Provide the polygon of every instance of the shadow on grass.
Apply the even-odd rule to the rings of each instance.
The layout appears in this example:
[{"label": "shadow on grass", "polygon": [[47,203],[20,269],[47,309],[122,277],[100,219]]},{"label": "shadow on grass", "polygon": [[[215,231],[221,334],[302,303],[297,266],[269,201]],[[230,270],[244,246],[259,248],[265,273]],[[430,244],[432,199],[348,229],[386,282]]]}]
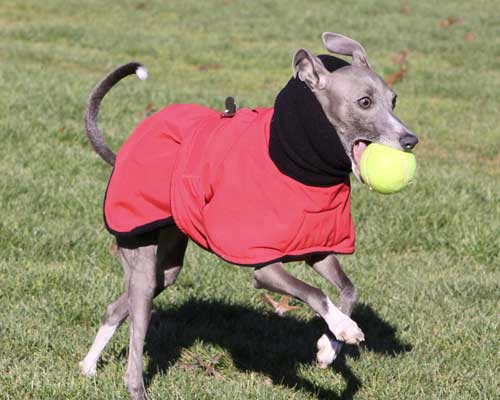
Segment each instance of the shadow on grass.
[{"label": "shadow on grass", "polygon": [[[236,368],[243,372],[252,371],[264,374],[272,379],[273,383],[308,392],[319,399],[352,399],[362,385],[361,381],[354,375],[346,363],[344,353],[356,359],[360,355],[357,347],[347,346],[331,368],[344,378],[346,385],[340,393],[315,385],[297,374],[298,364],[309,364],[315,361],[316,341],[327,326],[318,317],[308,322],[298,320],[292,317],[280,317],[242,306],[192,299],[179,307],[158,310],[149,330],[145,350],[150,358],[149,367],[145,374],[146,382],[150,382],[155,374],[165,370],[179,360],[182,350],[189,347],[198,340],[224,348],[229,352]],[[395,328],[381,319],[369,305],[358,305],[353,313],[353,317],[364,331],[367,340],[364,346],[367,350],[391,356],[411,350],[411,346],[400,342],[395,335]]]}]

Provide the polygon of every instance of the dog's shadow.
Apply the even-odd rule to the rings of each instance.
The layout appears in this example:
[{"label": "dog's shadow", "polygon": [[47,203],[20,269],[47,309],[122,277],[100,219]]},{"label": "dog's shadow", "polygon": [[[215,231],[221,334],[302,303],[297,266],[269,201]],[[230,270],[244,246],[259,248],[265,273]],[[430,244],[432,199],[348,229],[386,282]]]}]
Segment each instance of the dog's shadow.
[{"label": "dog's shadow", "polygon": [[[224,348],[229,352],[235,367],[244,372],[252,371],[264,374],[275,384],[306,391],[319,399],[352,399],[362,385],[361,381],[352,373],[345,361],[347,357],[358,358],[360,354],[357,347],[345,346],[342,353],[334,362],[332,369],[341,375],[346,382],[340,393],[320,387],[301,377],[297,373],[298,364],[310,364],[315,361],[316,341],[325,329],[323,321],[318,318],[306,322],[288,316],[282,317],[239,305],[232,305],[221,302],[192,299],[178,307],[158,310],[148,332],[145,348],[150,360],[145,376],[147,385],[158,372],[164,371],[179,360],[182,351],[198,341]],[[361,304],[356,307],[353,316],[365,334],[366,340],[363,346],[366,350],[391,356],[412,350],[410,344],[400,342],[396,337],[394,327],[380,318],[370,306]]]}]

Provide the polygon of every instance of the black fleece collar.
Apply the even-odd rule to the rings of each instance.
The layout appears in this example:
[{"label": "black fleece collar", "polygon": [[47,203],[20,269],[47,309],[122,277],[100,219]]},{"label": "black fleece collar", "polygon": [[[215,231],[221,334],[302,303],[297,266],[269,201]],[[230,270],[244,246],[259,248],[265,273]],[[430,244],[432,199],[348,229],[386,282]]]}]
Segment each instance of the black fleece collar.
[{"label": "black fleece collar", "polygon": [[[274,114],[271,122],[269,150],[271,159],[282,173],[302,183],[310,186],[325,187],[331,186],[344,182],[351,171],[351,162],[342,145],[335,128],[328,120],[319,102],[306,84],[298,79],[292,78],[277,96],[274,108]],[[320,55],[319,57],[327,69],[331,72],[349,64],[343,60],[329,55]]]}]

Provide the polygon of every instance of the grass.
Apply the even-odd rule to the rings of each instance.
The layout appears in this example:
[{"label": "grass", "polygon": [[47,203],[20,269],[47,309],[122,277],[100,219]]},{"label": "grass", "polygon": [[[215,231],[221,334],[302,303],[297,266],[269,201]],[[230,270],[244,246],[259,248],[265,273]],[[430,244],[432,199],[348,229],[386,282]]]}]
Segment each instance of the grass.
[{"label": "grass", "polygon": [[[251,285],[251,272],[225,263],[191,245],[179,281],[154,302],[158,317],[149,332],[145,357],[147,386],[151,399],[498,399],[500,383],[498,306],[500,251],[500,128],[500,27],[496,0],[444,2],[383,0],[378,2],[286,1],[126,1],[118,2],[45,0],[3,0],[0,4],[0,285],[0,399],[115,399],[127,397],[122,378],[126,362],[127,330],[122,328],[105,351],[95,380],[79,376],[77,365],[91,343],[105,306],[122,291],[122,273],[117,260],[108,254],[112,240],[103,227],[101,213],[103,194],[110,170],[91,150],[82,130],[82,110],[92,86],[115,65],[135,59],[145,63],[151,72],[149,81],[126,80],[107,97],[102,108],[101,126],[113,148],[117,148],[148,108],[175,102],[195,102],[221,109],[226,95],[235,95],[239,105],[267,106],[289,77],[292,52],[302,46],[321,53],[320,32],[327,30],[344,33],[363,43],[376,70],[385,77],[397,69],[391,58],[401,51],[409,51],[409,68],[404,80],[395,84],[399,95],[398,114],[422,139],[417,149],[418,181],[403,193],[387,197],[374,194],[354,183],[352,212],[357,226],[357,252],[342,259],[361,296],[353,317],[366,333],[366,345],[348,348],[331,369],[319,370],[313,364],[315,342],[322,330],[322,323],[304,306],[282,319],[271,315]],[[321,279],[299,263],[288,267],[298,276],[336,295]],[[438,22],[448,16],[463,17],[463,21],[443,29]],[[208,374],[201,365],[215,360],[215,374]],[[467,32],[473,33],[473,41],[463,40]],[[409,4],[410,14],[400,11]]]}]

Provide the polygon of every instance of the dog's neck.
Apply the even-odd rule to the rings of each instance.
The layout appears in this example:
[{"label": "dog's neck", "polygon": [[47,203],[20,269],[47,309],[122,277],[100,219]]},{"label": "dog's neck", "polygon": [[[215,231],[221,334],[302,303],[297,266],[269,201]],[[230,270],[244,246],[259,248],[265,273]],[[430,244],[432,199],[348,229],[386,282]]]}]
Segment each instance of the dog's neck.
[{"label": "dog's neck", "polygon": [[[321,187],[332,186],[344,182],[351,171],[351,162],[344,148],[334,127],[329,121],[315,96],[303,81],[292,78],[277,96],[270,128],[269,155],[279,170],[286,175],[306,185]],[[320,58],[328,70],[332,71],[349,64],[340,59],[332,56],[321,55]]]}]

